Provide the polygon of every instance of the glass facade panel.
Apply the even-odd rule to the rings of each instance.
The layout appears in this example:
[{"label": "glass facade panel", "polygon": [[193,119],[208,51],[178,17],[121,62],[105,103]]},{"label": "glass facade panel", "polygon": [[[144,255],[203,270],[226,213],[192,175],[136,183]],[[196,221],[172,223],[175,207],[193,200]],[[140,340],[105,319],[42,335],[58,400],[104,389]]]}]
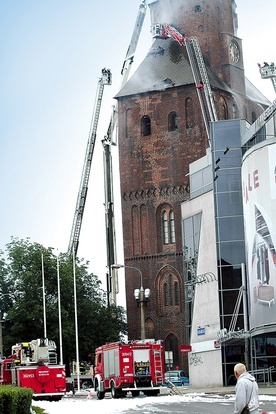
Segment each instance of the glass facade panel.
[{"label": "glass facade panel", "polygon": [[217,213],[218,217],[228,216],[232,214],[237,215],[241,215],[243,211],[241,195],[241,191],[233,191],[235,192],[227,193],[219,193],[217,196]]},{"label": "glass facade panel", "polygon": [[[223,264],[240,265],[240,264],[245,262],[244,245],[244,241],[236,242],[238,241],[234,241],[232,242],[224,242],[220,243],[219,250],[219,254],[218,258],[222,263]],[[241,274],[240,277],[241,279]]]},{"label": "glass facade panel", "polygon": [[215,134],[215,139],[212,140],[212,145],[215,152],[219,154],[220,151],[226,152],[224,151],[231,146],[231,149],[240,149],[240,120],[231,120],[229,121],[221,122],[217,122],[211,123],[211,132],[214,139],[214,132]]},{"label": "glass facade panel", "polygon": [[240,276],[241,272],[240,266],[235,267],[235,268],[231,266],[221,266],[221,276],[222,274],[221,281],[221,289],[224,290],[235,289],[239,289],[241,286],[241,280]]},{"label": "glass facade panel", "polygon": [[225,151],[218,151],[216,154],[216,165],[220,167],[221,168],[230,167],[239,167],[240,165],[239,161],[240,157],[240,149],[234,148],[230,148],[226,147],[228,148],[227,153],[225,149]]},{"label": "glass facade panel", "polygon": [[226,241],[237,241],[244,240],[243,218],[243,216],[234,216],[230,217],[218,218],[217,220],[219,228],[220,242]]},{"label": "glass facade panel", "polygon": [[209,191],[212,190],[213,186],[213,176],[212,167],[211,165],[193,174],[191,174],[190,179],[190,188],[191,186],[190,195],[191,199],[196,197]]},{"label": "glass facade panel", "polygon": [[232,168],[228,168],[226,169],[220,169],[220,170],[216,172],[218,178],[215,182],[217,192],[219,193],[221,192],[232,191],[233,188],[240,189],[241,191],[241,169],[239,168],[236,169]]}]

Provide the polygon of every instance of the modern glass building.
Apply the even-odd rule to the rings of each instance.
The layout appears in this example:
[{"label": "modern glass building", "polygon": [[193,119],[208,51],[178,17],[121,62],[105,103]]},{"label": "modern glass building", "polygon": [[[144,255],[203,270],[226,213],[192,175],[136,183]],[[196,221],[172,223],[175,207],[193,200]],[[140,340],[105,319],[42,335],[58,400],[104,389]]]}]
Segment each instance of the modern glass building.
[{"label": "modern glass building", "polygon": [[275,105],[271,105],[251,127],[245,120],[236,119],[211,123],[211,152],[190,166],[190,177],[191,195],[190,200],[182,204],[182,224],[185,288],[187,320],[187,336],[191,343],[190,362],[190,382],[203,384],[205,380],[197,367],[204,365],[217,373],[212,383],[228,385],[233,383],[233,367],[238,362],[243,362],[258,375],[260,380],[268,380],[273,378],[273,367],[276,362],[276,305],[275,300],[276,278],[276,168]]}]

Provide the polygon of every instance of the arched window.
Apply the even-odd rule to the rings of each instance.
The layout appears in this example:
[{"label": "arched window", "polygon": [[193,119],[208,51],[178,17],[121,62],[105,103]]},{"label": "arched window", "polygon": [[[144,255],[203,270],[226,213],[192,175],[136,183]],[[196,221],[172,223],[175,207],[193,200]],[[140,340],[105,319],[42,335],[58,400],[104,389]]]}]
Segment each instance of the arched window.
[{"label": "arched window", "polygon": [[147,136],[151,135],[151,122],[150,117],[145,115],[145,116],[142,117],[141,122],[141,135],[143,136]]},{"label": "arched window", "polygon": [[178,118],[176,112],[170,112],[168,116],[168,131],[174,131],[178,129]]},{"label": "arched window", "polygon": [[175,275],[171,273],[165,273],[163,277],[163,286],[161,287],[161,291],[163,291],[163,302],[165,307],[172,306],[179,306],[180,299],[179,298],[179,281],[176,275]]},{"label": "arched window", "polygon": [[177,281],[175,281],[174,284],[174,303],[175,305],[179,305],[179,286]]},{"label": "arched window", "polygon": [[169,302],[170,306],[174,305],[173,300],[174,297],[173,292],[173,277],[171,273],[169,276]]},{"label": "arched window", "polygon": [[168,244],[169,242],[168,226],[168,222],[167,213],[165,210],[163,213],[163,236],[164,244]]},{"label": "arched window", "polygon": [[225,99],[221,96],[219,99],[219,112],[218,114],[219,120],[227,120],[228,118],[228,108]]},{"label": "arched window", "polygon": [[141,253],[143,254],[147,254],[149,251],[149,228],[148,223],[147,210],[145,205],[144,204],[140,206],[140,221],[141,249]]},{"label": "arched window", "polygon": [[164,306],[168,306],[169,305],[168,294],[168,284],[166,283],[165,282],[163,287],[164,299]]},{"label": "arched window", "polygon": [[163,245],[166,244],[174,244],[175,242],[175,226],[174,213],[170,206],[166,206],[168,207],[163,207],[162,212],[162,241]]},{"label": "arched window", "polygon": [[169,220],[170,225],[170,229],[171,243],[175,243],[175,226],[174,217],[174,213],[171,209],[170,214],[170,222]]}]

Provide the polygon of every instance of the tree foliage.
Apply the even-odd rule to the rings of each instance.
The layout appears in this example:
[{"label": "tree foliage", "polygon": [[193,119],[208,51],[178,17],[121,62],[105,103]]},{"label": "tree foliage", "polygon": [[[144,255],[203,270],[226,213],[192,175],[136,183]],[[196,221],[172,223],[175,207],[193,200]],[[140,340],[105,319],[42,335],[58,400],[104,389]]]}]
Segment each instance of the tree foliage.
[{"label": "tree foliage", "polygon": [[[7,321],[3,324],[3,332],[4,354],[9,355],[13,344],[44,337],[45,333],[48,338],[55,341],[59,350],[59,322],[61,321],[63,359],[67,364],[76,359],[76,330],[75,317],[77,312],[79,355],[80,360],[87,360],[93,356],[95,348],[104,343],[121,339],[126,332],[125,310],[121,307],[111,308],[107,306],[106,295],[97,276],[88,272],[88,263],[77,258],[74,269],[72,257],[65,254],[56,255],[52,248],[45,248],[37,243],[32,243],[28,240],[14,239],[7,245],[6,258],[2,252],[0,259],[0,302],[2,311],[8,312]],[[58,279],[60,284],[60,295],[58,295]],[[59,317],[59,302],[61,310],[61,319]],[[112,317],[114,309],[116,313],[116,318]],[[43,321],[46,314],[46,327]],[[75,308],[75,298],[77,304]]]}]

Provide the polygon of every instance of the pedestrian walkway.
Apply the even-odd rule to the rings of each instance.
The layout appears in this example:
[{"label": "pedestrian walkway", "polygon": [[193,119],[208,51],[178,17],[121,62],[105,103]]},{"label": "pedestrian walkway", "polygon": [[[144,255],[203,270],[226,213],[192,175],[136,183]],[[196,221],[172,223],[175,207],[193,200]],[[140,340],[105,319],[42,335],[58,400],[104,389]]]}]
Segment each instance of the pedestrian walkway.
[{"label": "pedestrian walkway", "polygon": [[[208,387],[200,388],[189,386],[190,387],[185,387],[181,386],[176,388],[183,394],[194,393],[200,394],[200,393],[204,394],[213,395],[225,395],[234,394],[235,392],[235,386],[219,387]],[[271,384],[267,385],[259,384],[259,395],[272,395],[276,396],[276,384]],[[162,387],[161,394],[168,394],[170,393],[170,389],[166,387]]]},{"label": "pedestrian walkway", "polygon": [[[189,386],[187,387],[181,386],[177,387],[173,387],[177,389],[177,394],[183,394],[181,395],[190,394],[206,394],[206,396],[218,395],[222,396],[226,395],[230,395],[235,393],[235,386],[229,386],[225,387],[221,386],[215,387],[206,387],[200,388]],[[269,395],[276,396],[276,384],[271,384],[267,385],[259,384],[259,395]],[[87,390],[82,390],[74,394],[70,393],[67,393],[66,397],[72,397],[76,398],[77,397],[96,398],[96,392],[92,389]],[[172,394],[172,390],[167,387],[161,387],[160,395],[167,395]],[[271,414],[270,412],[266,414]]]}]

